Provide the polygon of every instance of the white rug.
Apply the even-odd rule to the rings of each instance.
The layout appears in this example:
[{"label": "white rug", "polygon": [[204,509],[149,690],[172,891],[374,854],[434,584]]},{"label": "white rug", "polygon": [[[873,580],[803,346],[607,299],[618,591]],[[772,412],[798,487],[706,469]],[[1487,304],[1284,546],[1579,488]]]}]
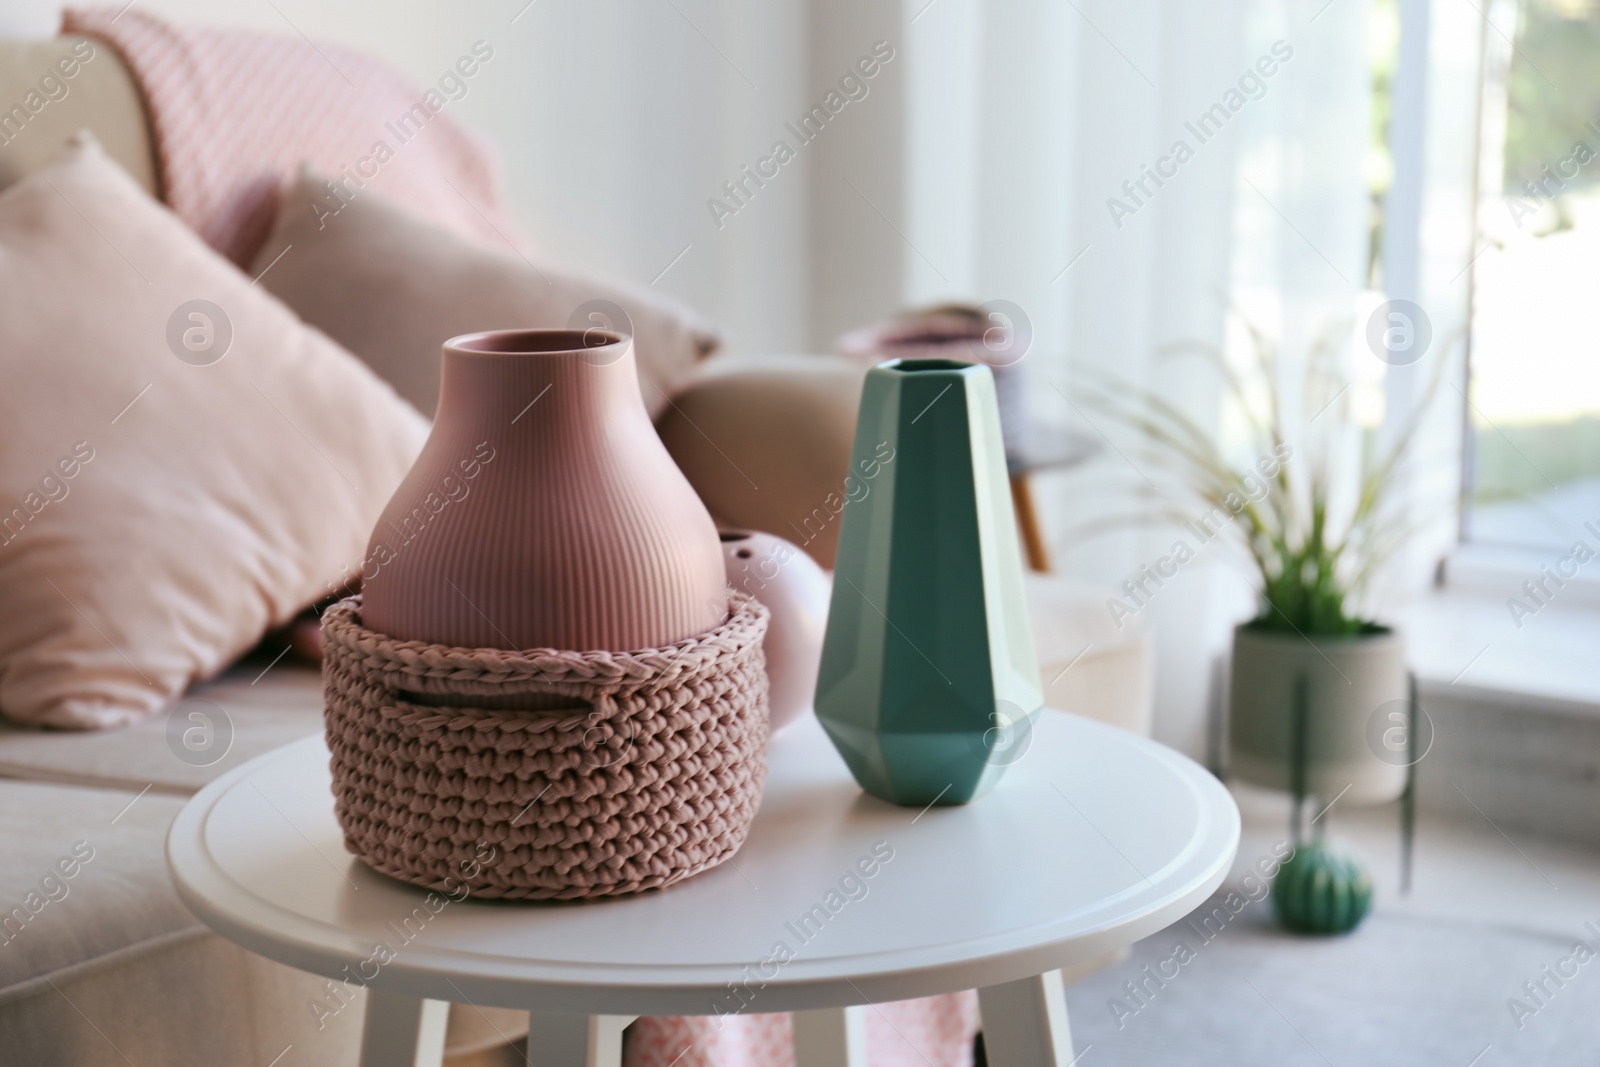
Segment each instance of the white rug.
[{"label": "white rug", "polygon": [[[1600,1062],[1600,959],[1564,964],[1577,973],[1560,988],[1542,972],[1568,958],[1579,935],[1600,949],[1600,938],[1575,924],[1570,937],[1540,928],[1549,917],[1511,910],[1484,920],[1430,917],[1412,908],[1384,908],[1382,900],[1362,927],[1344,938],[1315,939],[1290,936],[1275,924],[1269,900],[1249,904],[1209,941],[1196,932],[1199,920],[1221,901],[1220,893],[1193,917],[1135,946],[1131,958],[1067,988],[1074,1043],[1081,1067],[1132,1067],[1182,1065],[1241,1067],[1502,1067],[1593,1067]],[[1552,993],[1541,1008],[1521,987],[1542,980]],[[1535,1012],[1515,1021],[1506,1002],[1515,996]],[[1137,1000],[1123,986],[1130,981],[1146,986]],[[1160,986],[1143,971],[1147,964],[1156,977],[1177,973]],[[1600,930],[1600,898],[1591,901],[1596,928]],[[1180,940],[1193,952],[1174,953]]]}]

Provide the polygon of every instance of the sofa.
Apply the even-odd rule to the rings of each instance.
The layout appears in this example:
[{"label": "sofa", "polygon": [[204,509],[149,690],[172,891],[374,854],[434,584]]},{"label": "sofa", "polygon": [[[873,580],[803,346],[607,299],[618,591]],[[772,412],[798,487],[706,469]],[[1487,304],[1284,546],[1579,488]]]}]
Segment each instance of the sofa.
[{"label": "sofa", "polygon": [[[212,933],[185,910],[169,882],[163,848],[166,829],[186,798],[224,772],[267,751],[322,731],[319,668],[279,651],[280,640],[194,687],[171,710],[120,728],[88,732],[48,731],[0,723],[0,1061],[42,1067],[97,1067],[115,1064],[350,1064],[357,1058],[361,1007],[328,1018],[309,1008],[325,980],[250,954]],[[717,355],[674,382],[657,424],[663,439],[720,524],[768,531],[804,544],[824,567],[831,565],[838,523],[818,506],[844,479],[863,367],[845,359],[812,355],[756,358]],[[1031,588],[1042,666],[1051,704],[1149,731],[1149,644],[1134,626],[1119,631],[1105,619],[1101,596],[1058,579],[1035,575]],[[81,129],[93,130],[106,152],[152,195],[160,193],[160,171],[143,101],[127,67],[109,50],[103,61],[83,67],[69,95],[31,117],[27,135],[0,144],[0,185],[35,171],[60,141]],[[455,1005],[449,1018],[448,1064],[522,1063],[516,1044],[527,1031],[526,1014]],[[0,42],[0,100],[23,99],[36,77],[72,40]],[[206,736],[199,755],[188,740],[196,729]],[[746,491],[751,477],[764,488],[758,495]]]}]

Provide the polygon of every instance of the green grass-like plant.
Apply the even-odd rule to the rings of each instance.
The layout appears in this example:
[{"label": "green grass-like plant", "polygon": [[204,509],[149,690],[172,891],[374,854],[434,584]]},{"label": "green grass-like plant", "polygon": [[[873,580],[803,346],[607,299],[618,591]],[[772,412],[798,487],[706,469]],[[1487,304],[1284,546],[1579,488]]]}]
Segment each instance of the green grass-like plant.
[{"label": "green grass-like plant", "polygon": [[[1261,605],[1250,627],[1313,636],[1354,636],[1386,629],[1361,613],[1359,604],[1380,567],[1426,519],[1396,523],[1391,505],[1395,478],[1443,376],[1448,359],[1436,358],[1430,386],[1394,442],[1377,458],[1364,457],[1355,501],[1335,511],[1329,490],[1338,472],[1333,450],[1296,447],[1287,438],[1276,344],[1241,315],[1256,359],[1242,375],[1216,346],[1189,341],[1158,349],[1158,358],[1199,357],[1216,370],[1246,426],[1256,457],[1289,457],[1260,468],[1228,460],[1213,436],[1159,394],[1111,374],[1080,368],[1073,390],[1089,407],[1136,433],[1139,456],[1175,481],[1182,501],[1150,484],[1138,493],[1147,506],[1134,515],[1109,517],[1079,529],[1089,535],[1132,523],[1194,520],[1184,505],[1223,509],[1237,518],[1231,525],[1247,550],[1258,585]],[[1349,421],[1342,404],[1353,382],[1340,371],[1338,355],[1352,333],[1348,318],[1320,332],[1308,348],[1300,391],[1306,428],[1316,431],[1322,419]]]}]

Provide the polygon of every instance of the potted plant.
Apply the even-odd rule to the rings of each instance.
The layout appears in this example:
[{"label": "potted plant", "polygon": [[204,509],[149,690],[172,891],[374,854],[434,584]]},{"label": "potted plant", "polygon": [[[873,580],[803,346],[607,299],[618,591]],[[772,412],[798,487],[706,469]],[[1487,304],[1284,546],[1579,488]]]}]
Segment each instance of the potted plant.
[{"label": "potted plant", "polygon": [[[1237,370],[1216,347],[1185,342],[1160,354],[1198,354],[1218,371],[1246,432],[1251,463],[1231,461],[1212,436],[1161,396],[1110,376],[1091,377],[1084,387],[1086,403],[1138,433],[1146,459],[1194,500],[1179,505],[1151,485],[1146,494],[1159,498],[1158,516],[1179,519],[1197,537],[1226,533],[1247,551],[1259,595],[1256,615],[1235,628],[1230,689],[1230,770],[1250,782],[1321,799],[1378,802],[1399,797],[1407,782],[1405,754],[1394,755],[1388,712],[1407,708],[1408,678],[1403,635],[1366,614],[1368,587],[1413,529],[1397,521],[1391,497],[1397,469],[1412,443],[1426,399],[1388,449],[1363,462],[1359,430],[1346,415],[1351,382],[1340,366],[1340,352],[1351,333],[1348,320],[1325,329],[1308,347],[1297,409],[1288,410],[1275,345],[1246,321],[1255,356],[1253,366]],[[1447,361],[1440,359],[1424,396],[1432,399]],[[1378,745],[1368,739],[1376,715]]]}]

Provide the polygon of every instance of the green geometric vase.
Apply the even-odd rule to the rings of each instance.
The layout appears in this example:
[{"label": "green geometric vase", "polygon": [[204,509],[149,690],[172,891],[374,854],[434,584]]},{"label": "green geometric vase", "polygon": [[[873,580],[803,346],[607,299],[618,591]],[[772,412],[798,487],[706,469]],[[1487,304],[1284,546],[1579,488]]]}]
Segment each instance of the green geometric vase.
[{"label": "green geometric vase", "polygon": [[966,803],[988,791],[1024,751],[1043,697],[1024,593],[1019,542],[1005,461],[992,374],[988,367],[947,359],[885,361],[867,373],[852,455],[815,705],[817,716],[863,790],[906,807]]}]

